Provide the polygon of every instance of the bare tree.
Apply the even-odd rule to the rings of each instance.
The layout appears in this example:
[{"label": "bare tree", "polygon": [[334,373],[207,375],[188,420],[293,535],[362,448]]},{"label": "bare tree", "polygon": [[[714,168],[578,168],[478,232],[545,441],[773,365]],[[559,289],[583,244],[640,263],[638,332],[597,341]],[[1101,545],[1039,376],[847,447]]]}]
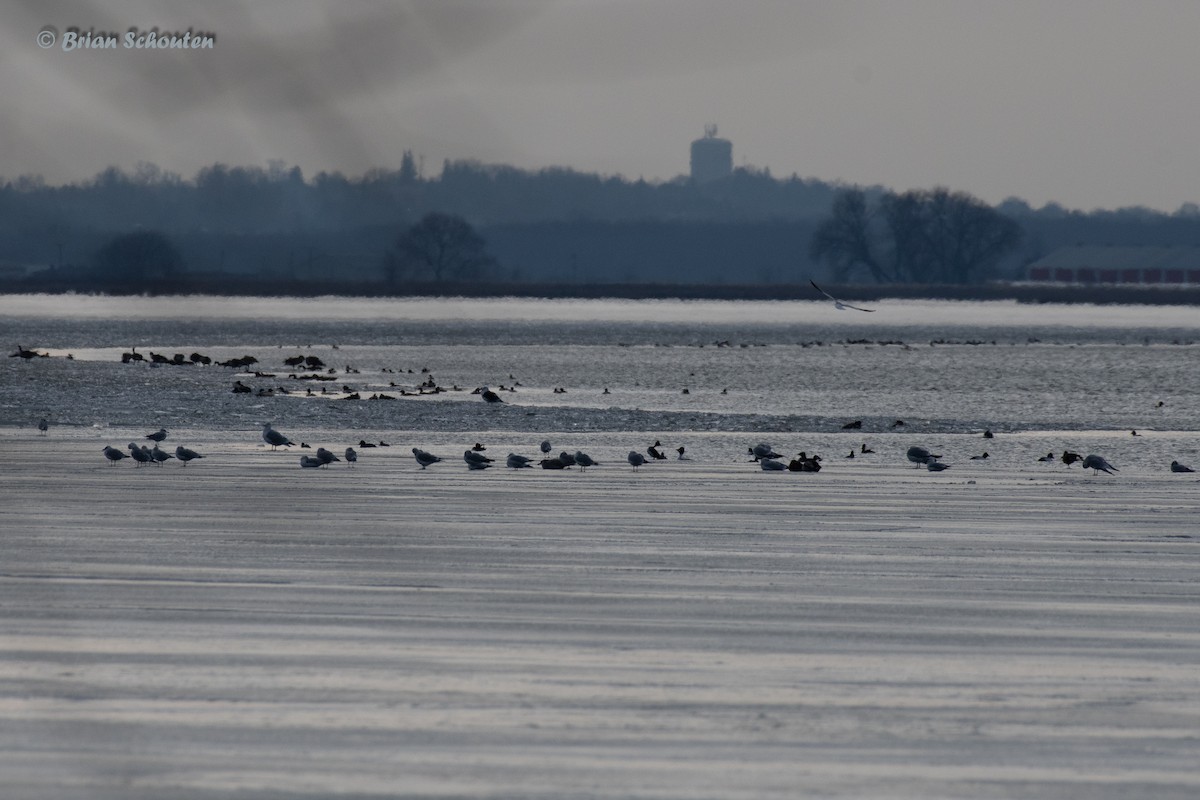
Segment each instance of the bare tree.
[{"label": "bare tree", "polygon": [[845,281],[861,270],[865,270],[875,281],[881,283],[894,281],[895,277],[885,268],[876,255],[878,237],[873,231],[873,215],[868,205],[865,193],[856,189],[841,192],[835,196],[831,217],[820,224],[812,237],[810,251],[813,261],[827,260],[832,267],[835,280]]},{"label": "bare tree", "polygon": [[428,274],[435,281],[476,279],[482,277],[496,262],[485,250],[485,241],[462,217],[439,213],[429,213],[397,239],[395,257],[399,264],[386,271],[394,277],[402,267],[410,275]]},{"label": "bare tree", "polygon": [[832,266],[835,278],[843,281],[864,270],[877,282],[934,283],[970,283],[984,279],[996,262],[1018,244],[1022,234],[1019,224],[968,194],[941,189],[884,194],[873,211],[860,189],[842,192],[835,199],[832,216],[817,228],[809,248],[814,259],[827,261]]},{"label": "bare tree", "polygon": [[130,280],[138,281],[150,278],[172,278],[182,266],[182,259],[178,251],[165,235],[156,231],[139,231],[114,237],[95,254],[95,268],[108,279],[117,281]]}]

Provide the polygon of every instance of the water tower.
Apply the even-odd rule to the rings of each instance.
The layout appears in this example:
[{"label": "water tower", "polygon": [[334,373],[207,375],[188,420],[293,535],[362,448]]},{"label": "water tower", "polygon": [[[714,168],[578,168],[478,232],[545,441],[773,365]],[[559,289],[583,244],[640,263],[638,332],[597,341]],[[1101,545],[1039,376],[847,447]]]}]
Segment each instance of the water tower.
[{"label": "water tower", "polygon": [[729,176],[732,172],[732,143],[728,140],[717,137],[717,125],[705,125],[705,136],[691,143],[690,175],[694,183],[703,183]]}]

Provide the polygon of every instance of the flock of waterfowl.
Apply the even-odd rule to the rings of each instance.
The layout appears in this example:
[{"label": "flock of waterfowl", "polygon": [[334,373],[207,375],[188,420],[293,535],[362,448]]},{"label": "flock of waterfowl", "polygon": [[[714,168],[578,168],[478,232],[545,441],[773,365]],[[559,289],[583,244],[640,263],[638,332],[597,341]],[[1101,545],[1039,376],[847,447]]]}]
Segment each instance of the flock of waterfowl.
[{"label": "flock of waterfowl", "polygon": [[[173,459],[184,465],[205,456],[192,449],[179,444],[172,453],[158,446],[169,436],[165,427],[144,436],[152,445],[130,442],[124,450],[108,445],[101,450],[111,465],[126,458],[132,459],[136,466],[162,464]],[[602,464],[583,450],[561,451],[554,456],[551,441],[545,439],[539,446],[541,459],[509,452],[504,460],[504,466],[515,470],[538,467],[547,470],[564,470],[576,467],[582,472]],[[822,456],[801,451],[794,457],[786,460],[770,443],[760,442],[747,448],[750,461],[766,472],[819,472],[822,468]],[[1079,462],[1083,469],[1114,474],[1120,470],[1099,454],[1084,455],[1065,449],[1059,457],[1051,451],[1035,460],[1044,463],[1059,461],[1068,467]],[[323,468],[337,462],[352,466],[358,462],[359,453],[353,445],[343,449],[341,457],[325,447],[318,447],[313,454],[300,454],[299,466],[306,469]],[[930,472],[941,472],[952,466],[942,461],[943,455],[914,444],[905,451],[907,461]],[[668,459],[661,441],[657,440],[643,451],[629,450],[625,461],[635,471],[645,464]],[[461,454],[468,471],[491,469],[497,460],[485,454],[486,446],[477,442]],[[262,441],[273,451],[283,447],[313,448],[305,442],[296,442],[267,422],[261,432]],[[414,446],[410,451],[421,470],[448,459]],[[1193,469],[1173,459],[1169,468],[1172,473],[1192,473]],[[876,453],[863,442],[858,451],[851,450],[847,459]],[[360,439],[357,446],[361,449],[391,446],[382,440],[377,444]],[[676,460],[690,461],[685,446],[675,448]],[[44,436],[50,426],[43,418],[36,426]],[[986,451],[979,455],[969,456],[971,460],[980,461],[990,458]],[[988,430],[984,437],[994,438]]]},{"label": "flock of waterfowl", "polygon": [[[158,446],[167,437],[166,429],[145,436],[153,445],[129,443],[125,449],[105,445],[102,452],[111,465],[128,457],[138,465],[161,465],[172,458],[184,465],[205,456],[183,445],[177,446],[173,453]],[[536,465],[547,470],[596,467],[600,464],[583,451],[551,453],[549,441],[541,444],[542,459],[509,453],[504,466],[514,469],[530,468]],[[766,442],[748,447],[749,456],[764,471],[818,472],[822,469],[822,457],[801,451],[797,456],[786,460]],[[147,361],[153,364],[188,366],[213,364],[245,370],[257,364],[259,360],[250,355],[219,361],[198,352],[186,357],[179,352],[170,357],[151,352],[148,357],[132,348],[120,356],[123,363]],[[319,356],[295,355],[282,360],[285,367],[309,370],[307,374],[289,374],[289,378],[321,380],[334,380],[338,370],[328,366]],[[1065,449],[1060,457],[1050,452],[1036,460],[1045,463],[1058,460],[1068,467],[1079,461],[1085,469],[1113,474],[1120,470],[1098,454],[1084,456]],[[321,446],[314,455],[300,455],[301,468],[324,468],[337,461],[352,465],[358,461],[358,452],[352,446],[344,448],[341,457]],[[931,472],[942,472],[952,467],[928,449],[914,445],[905,452],[908,461]],[[667,459],[658,440],[644,451],[630,450],[625,460],[634,471],[649,462]],[[297,444],[265,422],[262,433],[263,441],[273,449],[290,446],[311,449],[307,443]],[[469,470],[486,470],[496,462],[480,452],[486,448],[479,444],[464,452],[463,459]],[[412,394],[435,394],[447,391],[467,391],[456,386],[451,389],[439,386],[427,369],[422,369],[423,381],[413,389]],[[411,450],[421,470],[446,459],[415,447]],[[486,385],[472,390],[487,404],[501,404],[505,402],[498,392]],[[11,356],[25,359],[48,358],[50,354],[19,346]],[[851,449],[845,457],[850,459],[874,453],[864,442],[858,450]],[[1168,468],[1174,473],[1191,473],[1192,469],[1174,459]],[[238,380],[233,385],[234,393],[252,393],[253,388]],[[862,420],[854,420],[841,426],[844,431],[861,430]],[[38,431],[45,436],[50,424],[44,417],[37,424]],[[968,457],[975,462],[990,459],[990,453],[984,452]],[[359,399],[360,395],[343,384],[342,389],[348,398]],[[390,446],[383,442],[377,445],[360,439],[359,448]],[[676,450],[679,459],[688,460],[683,446]],[[501,392],[513,392],[518,383],[513,386],[499,386]],[[394,399],[389,395],[377,394],[368,399]],[[901,419],[891,424],[893,430],[905,425]],[[259,395],[276,391],[272,388],[256,390]],[[256,372],[254,376],[275,377],[272,373]],[[985,439],[995,438],[989,429],[982,434]],[[345,366],[346,374],[358,372],[353,367]],[[400,388],[400,395],[411,394],[406,388]],[[282,385],[278,392],[289,393]]]}]

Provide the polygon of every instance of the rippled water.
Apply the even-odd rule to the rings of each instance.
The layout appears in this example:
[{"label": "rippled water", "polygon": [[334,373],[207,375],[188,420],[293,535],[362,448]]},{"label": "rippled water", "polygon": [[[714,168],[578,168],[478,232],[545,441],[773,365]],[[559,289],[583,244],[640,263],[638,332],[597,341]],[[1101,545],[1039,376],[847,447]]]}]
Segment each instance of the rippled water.
[{"label": "rippled water", "polygon": [[[43,415],[67,425],[253,428],[269,418],[281,424],[350,429],[453,431],[583,430],[602,431],[791,431],[838,436],[846,423],[861,420],[863,436],[917,432],[974,435],[985,429],[1034,438],[1060,431],[1167,432],[1188,438],[1200,429],[1200,315],[1195,308],[1022,305],[1011,302],[884,301],[873,314],[837,310],[827,303],[797,302],[320,299],[21,297],[0,297],[0,324],[4,341],[50,352],[53,358],[0,362],[0,424],[27,426]],[[133,347],[146,354],[203,353],[218,360],[253,354],[267,378],[228,368],[120,363],[120,354]],[[337,371],[332,381],[294,380],[282,360],[294,354],[317,355]],[[469,391],[483,385],[513,387],[503,406],[487,406]],[[400,397],[431,377],[441,387],[462,389],[432,396]],[[231,393],[235,379],[256,389],[249,395]],[[344,387],[359,394],[360,400],[345,400]],[[383,392],[396,400],[368,400]]]}]

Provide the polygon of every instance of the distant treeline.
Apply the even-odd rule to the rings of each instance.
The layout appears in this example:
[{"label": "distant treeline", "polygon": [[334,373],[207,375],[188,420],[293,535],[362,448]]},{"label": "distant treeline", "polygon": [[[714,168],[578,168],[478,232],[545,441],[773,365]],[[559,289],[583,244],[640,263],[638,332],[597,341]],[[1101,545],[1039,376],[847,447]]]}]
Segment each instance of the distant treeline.
[{"label": "distant treeline", "polygon": [[[403,282],[390,287],[379,283],[349,285],[337,280],[267,279],[256,276],[234,276],[195,273],[152,283],[79,280],[74,274],[65,278],[54,270],[48,270],[7,288],[27,293],[77,293],[122,296],[177,296],[196,295],[264,297],[269,296],[315,297],[335,295],[372,298],[389,297],[400,298],[454,296],[477,298],[523,297],[540,298],[730,300],[786,301],[791,300],[824,300],[808,282],[780,284],[599,283],[584,284],[547,282],[457,282],[453,284],[426,282]],[[989,283],[976,285],[922,285],[900,284],[878,285],[822,285],[825,290],[847,301],[868,302],[886,299],[985,300],[1012,300],[1023,303],[1083,303],[1103,305],[1200,305],[1200,287],[1113,286]]]},{"label": "distant treeline", "polygon": [[[811,260],[810,240],[844,186],[794,176],[778,179],[765,170],[739,169],[726,179],[698,185],[684,178],[655,183],[555,169],[533,171],[461,161],[447,162],[437,177],[423,177],[408,152],[397,170],[374,170],[357,177],[324,172],[307,179],[298,168],[272,161],[267,168],[211,165],[188,179],[145,163],[128,173],[113,167],[86,181],[54,187],[31,175],[0,184],[0,280],[12,287],[33,269],[56,268],[37,281],[84,286],[104,283],[105,248],[117,237],[141,230],[163,234],[179,256],[169,280],[191,275],[210,283],[258,281],[265,287],[322,283],[357,292],[373,284],[386,293],[399,288],[387,265],[399,235],[431,211],[462,216],[484,239],[495,266],[488,280],[501,284],[582,285],[689,285],[728,286],[804,284],[806,278],[828,279],[827,267]],[[997,207],[1021,226],[1021,243],[996,270],[999,277],[1019,277],[1027,263],[1062,246],[1084,244],[1176,246],[1200,244],[1200,210],[1193,205],[1167,215],[1139,208],[1081,213],[1050,205],[1035,210],[1016,198]],[[885,193],[875,186],[864,190],[870,198]]]}]

